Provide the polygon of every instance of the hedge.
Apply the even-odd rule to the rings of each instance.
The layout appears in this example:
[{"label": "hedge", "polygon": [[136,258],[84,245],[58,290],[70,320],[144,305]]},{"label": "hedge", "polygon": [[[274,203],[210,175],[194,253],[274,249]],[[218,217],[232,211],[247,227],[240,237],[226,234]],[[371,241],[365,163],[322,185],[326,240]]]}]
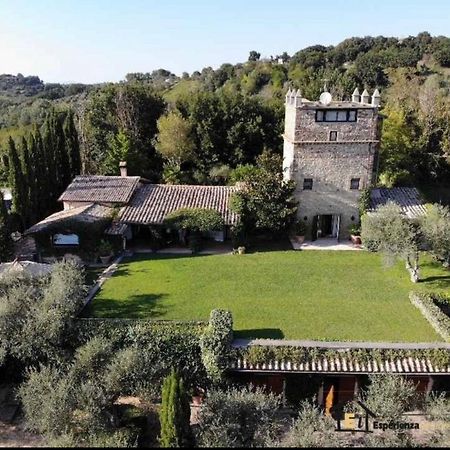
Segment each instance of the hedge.
[{"label": "hedge", "polygon": [[217,383],[221,381],[225,372],[228,368],[230,363],[230,356],[233,337],[233,320],[230,312],[222,310],[214,310],[211,312],[209,324],[201,337],[200,344],[202,351],[202,360],[207,372],[208,376],[212,382]]},{"label": "hedge", "polygon": [[449,299],[440,294],[434,293],[424,293],[412,292],[410,295],[410,300],[413,305],[420,310],[422,314],[428,321],[438,334],[446,341],[450,341],[450,318],[444,313],[442,308],[445,306],[450,307]]}]

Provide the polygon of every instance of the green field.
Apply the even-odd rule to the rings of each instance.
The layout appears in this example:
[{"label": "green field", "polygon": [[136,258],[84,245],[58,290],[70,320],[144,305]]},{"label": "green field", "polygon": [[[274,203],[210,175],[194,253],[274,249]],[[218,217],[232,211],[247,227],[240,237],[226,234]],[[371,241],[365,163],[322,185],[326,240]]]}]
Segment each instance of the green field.
[{"label": "green field", "polygon": [[277,251],[242,255],[186,256],[145,256],[125,260],[113,277],[107,281],[87,312],[90,316],[189,320],[206,319],[213,308],[228,309],[233,313],[235,328],[239,337],[263,337],[297,339],[410,342],[428,342],[440,340],[428,323],[409,302],[408,293],[413,289],[450,291],[450,272],[446,271],[426,257],[422,257],[422,282],[415,286],[409,280],[408,274],[402,263],[390,268],[384,268],[379,255],[365,252],[291,251]]}]

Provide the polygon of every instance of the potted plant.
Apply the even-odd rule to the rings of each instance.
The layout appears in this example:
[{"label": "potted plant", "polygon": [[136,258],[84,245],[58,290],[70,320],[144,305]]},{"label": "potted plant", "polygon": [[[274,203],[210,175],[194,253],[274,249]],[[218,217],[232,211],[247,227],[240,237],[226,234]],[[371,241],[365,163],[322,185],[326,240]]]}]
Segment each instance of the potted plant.
[{"label": "potted plant", "polygon": [[350,238],[351,240],[354,245],[360,245],[362,244],[361,237],[361,232],[360,225],[354,224],[349,227]]},{"label": "potted plant", "polygon": [[300,244],[304,243],[306,232],[307,231],[306,224],[302,221],[297,221],[294,225],[293,232],[295,240]]},{"label": "potted plant", "polygon": [[101,262],[105,265],[109,263],[113,254],[113,248],[110,242],[109,242],[105,240],[101,240],[101,241],[98,248],[99,253]]}]

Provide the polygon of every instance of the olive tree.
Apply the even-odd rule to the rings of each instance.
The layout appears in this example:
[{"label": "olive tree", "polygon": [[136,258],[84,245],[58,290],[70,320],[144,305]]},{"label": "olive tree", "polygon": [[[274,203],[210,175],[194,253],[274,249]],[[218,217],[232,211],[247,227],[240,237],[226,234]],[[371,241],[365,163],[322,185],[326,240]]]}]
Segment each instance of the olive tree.
[{"label": "olive tree", "polygon": [[73,319],[80,310],[85,296],[84,275],[82,271],[75,263],[67,261],[55,264],[51,275],[38,279],[20,275],[3,278],[0,284],[0,356],[13,358],[25,365],[36,365],[48,362],[59,362],[66,358],[73,326]]},{"label": "olive tree", "polygon": [[338,439],[338,435],[335,431],[335,424],[333,419],[329,416],[325,416],[322,410],[310,400],[306,400],[301,403],[298,417],[281,441],[278,446],[285,448],[314,448],[337,447],[339,443]]},{"label": "olive tree", "polygon": [[419,399],[414,382],[406,379],[400,376],[392,375],[374,375],[370,377],[370,383],[362,396],[362,400],[369,409],[380,418],[391,420],[398,420],[401,415],[411,410],[415,405]]},{"label": "olive tree", "polygon": [[248,388],[239,389],[232,388],[226,391],[215,390],[210,391],[199,414],[198,443],[200,447],[247,448],[269,446],[279,434],[281,424],[277,411],[280,404],[280,399],[272,394],[266,394],[260,389],[252,390]]},{"label": "olive tree", "polygon": [[422,230],[425,238],[432,252],[436,258],[443,262],[445,267],[450,267],[450,209],[445,206],[435,204],[430,206],[422,222]]},{"label": "olive tree", "polygon": [[391,201],[386,204],[378,208],[376,212],[368,213],[362,217],[361,221],[362,229],[361,235],[363,243],[369,248],[380,252],[384,254],[386,263],[391,264],[397,259],[401,259],[405,261],[406,267],[410,274],[412,283],[418,282],[420,277],[419,268],[419,257],[420,229],[417,223],[406,217],[399,206]]}]

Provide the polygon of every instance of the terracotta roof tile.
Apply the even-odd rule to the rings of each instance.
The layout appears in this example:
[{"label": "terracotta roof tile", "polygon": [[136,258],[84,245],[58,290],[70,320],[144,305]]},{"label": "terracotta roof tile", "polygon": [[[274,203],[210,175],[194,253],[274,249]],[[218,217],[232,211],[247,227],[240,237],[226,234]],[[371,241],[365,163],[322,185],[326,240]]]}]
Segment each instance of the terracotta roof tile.
[{"label": "terracotta roof tile", "polygon": [[31,227],[25,231],[25,234],[29,234],[38,233],[44,231],[50,227],[68,222],[69,221],[74,221],[86,223],[94,223],[98,221],[104,220],[112,216],[114,212],[114,208],[109,207],[96,204],[91,204],[64,210],[54,213]]},{"label": "terracotta roof tile", "polygon": [[68,187],[59,199],[60,201],[73,202],[113,203],[119,203],[124,204],[128,203],[139,184],[140,177],[101,176],[77,176]]},{"label": "terracotta roof tile", "polygon": [[232,225],[236,224],[238,220],[238,216],[230,210],[230,198],[237,188],[228,186],[207,186],[185,185],[164,185],[150,184],[140,186],[128,205],[124,208],[120,216],[120,221],[125,223],[146,224],[162,224],[165,218],[168,214],[181,208],[197,208],[214,209],[218,211],[222,216],[226,225]]},{"label": "terracotta roof tile", "polygon": [[426,208],[425,203],[422,199],[420,194],[416,188],[397,187],[393,188],[379,188],[371,190],[371,206],[370,204],[371,211],[375,211],[379,207],[391,201],[399,205],[406,216],[410,218],[418,218],[424,216],[426,213]]}]

